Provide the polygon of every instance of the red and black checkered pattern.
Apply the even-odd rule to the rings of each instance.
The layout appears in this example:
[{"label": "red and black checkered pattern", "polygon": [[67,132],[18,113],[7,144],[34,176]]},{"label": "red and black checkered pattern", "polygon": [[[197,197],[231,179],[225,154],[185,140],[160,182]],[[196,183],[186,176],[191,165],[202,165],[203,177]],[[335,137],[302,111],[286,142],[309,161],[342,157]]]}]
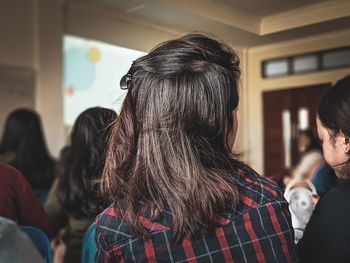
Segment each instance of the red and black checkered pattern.
[{"label": "red and black checkered pattern", "polygon": [[119,211],[114,209],[112,205],[97,217],[96,224],[96,241],[98,250],[95,257],[96,262],[280,262],[297,262],[298,260],[295,250],[294,241],[294,235],[287,203],[278,186],[274,183],[260,176],[247,166],[232,175],[240,194],[240,202],[233,213],[222,214],[215,217],[216,226],[213,234],[198,240],[184,239],[181,243],[171,243],[170,216],[165,214],[158,222],[152,222],[145,217],[139,217],[140,222],[150,231],[150,237],[142,238],[133,235],[131,228],[122,218]]}]

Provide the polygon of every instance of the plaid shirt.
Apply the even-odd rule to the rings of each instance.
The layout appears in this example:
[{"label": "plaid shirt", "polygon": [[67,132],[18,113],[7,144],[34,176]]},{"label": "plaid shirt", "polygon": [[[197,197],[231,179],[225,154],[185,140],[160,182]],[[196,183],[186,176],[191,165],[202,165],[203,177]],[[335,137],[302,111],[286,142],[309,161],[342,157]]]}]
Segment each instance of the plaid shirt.
[{"label": "plaid shirt", "polygon": [[153,223],[145,217],[139,217],[140,222],[151,232],[149,237],[138,237],[134,235],[128,223],[123,220],[118,210],[114,209],[112,205],[96,218],[96,234],[97,252],[95,256],[95,262],[233,262],[297,262],[298,260],[295,250],[294,235],[287,203],[278,186],[274,183],[260,176],[247,166],[233,175],[240,194],[240,201],[234,213],[218,215],[215,218],[216,227],[214,233],[198,240],[185,239],[178,243],[172,244],[169,220],[162,220]]}]

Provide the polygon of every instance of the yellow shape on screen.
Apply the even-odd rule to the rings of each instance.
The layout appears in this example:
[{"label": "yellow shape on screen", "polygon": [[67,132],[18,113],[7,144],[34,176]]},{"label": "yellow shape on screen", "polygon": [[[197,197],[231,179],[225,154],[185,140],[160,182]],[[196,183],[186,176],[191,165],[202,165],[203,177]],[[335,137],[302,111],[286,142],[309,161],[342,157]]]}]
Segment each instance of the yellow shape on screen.
[{"label": "yellow shape on screen", "polygon": [[89,59],[92,63],[96,63],[100,60],[101,56],[100,52],[97,48],[93,47],[88,49],[87,54]]}]

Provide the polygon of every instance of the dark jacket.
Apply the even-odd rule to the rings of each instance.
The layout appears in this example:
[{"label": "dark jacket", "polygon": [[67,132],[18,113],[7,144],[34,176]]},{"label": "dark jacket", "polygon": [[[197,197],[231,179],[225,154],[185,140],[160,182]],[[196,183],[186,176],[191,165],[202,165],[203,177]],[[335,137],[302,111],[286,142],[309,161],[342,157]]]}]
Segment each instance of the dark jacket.
[{"label": "dark jacket", "polygon": [[305,229],[303,237],[298,244],[298,251],[301,262],[316,262],[320,263],[325,262],[335,262],[339,263],[344,262],[350,262],[350,226],[349,222],[350,218],[350,180],[338,179],[337,184],[324,195],[318,203]]}]

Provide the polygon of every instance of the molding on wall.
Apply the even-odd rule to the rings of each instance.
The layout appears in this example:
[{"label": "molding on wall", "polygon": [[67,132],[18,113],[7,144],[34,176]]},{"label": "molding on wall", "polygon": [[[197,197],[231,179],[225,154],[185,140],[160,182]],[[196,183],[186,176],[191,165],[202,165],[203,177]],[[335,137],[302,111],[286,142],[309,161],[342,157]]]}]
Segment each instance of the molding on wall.
[{"label": "molding on wall", "polygon": [[[267,37],[274,33],[278,34],[292,29],[301,28],[314,25],[331,20],[335,20],[350,16],[350,0],[333,0],[305,6],[265,17],[261,17],[226,2],[213,0],[157,0],[163,4],[175,8],[196,18],[217,24],[217,26],[221,25],[232,29],[233,33],[236,29],[237,33],[232,34],[244,33],[249,34],[253,37]],[[72,10],[76,11],[81,10],[85,10],[96,15],[113,18],[117,21],[122,21],[134,25],[146,27],[150,29],[165,33],[175,37],[182,35],[188,31],[185,25],[179,26],[169,26],[159,23],[153,22],[145,18],[138,17],[133,11],[143,9],[145,4],[137,5],[127,10],[123,10],[116,7],[109,8],[96,2],[86,1],[67,1],[67,11]]]},{"label": "molding on wall", "polygon": [[[346,30],[341,30],[333,32],[316,35],[315,36],[305,37],[298,39],[291,40],[274,43],[255,47],[249,48],[249,52],[260,52],[267,51],[273,49],[282,49],[286,50],[287,46],[289,49],[291,45],[304,45],[305,43],[305,47],[311,42],[328,40],[331,39],[335,39],[339,37],[349,36],[348,37],[350,43],[350,29],[344,29]],[[334,45],[328,47],[330,48],[344,46],[345,43],[336,42]],[[315,51],[315,48],[311,45],[309,49],[311,50],[309,51]],[[275,56],[278,57],[282,55],[280,55]],[[304,50],[307,51],[307,49]]]},{"label": "molding on wall", "polygon": [[285,12],[278,13],[278,14],[265,17],[262,18],[260,26],[260,36],[266,35],[283,31],[315,24],[327,21],[341,18],[345,17],[350,16],[350,1],[346,0],[337,0],[335,1],[330,1],[311,5],[300,8],[295,9]]},{"label": "molding on wall", "polygon": [[243,10],[224,3],[224,2],[212,0],[190,0],[192,1],[184,0],[159,0],[162,2],[172,6],[176,7],[185,11],[208,19],[214,21],[234,27],[248,32],[253,33],[258,35],[260,32],[260,24],[261,20],[260,17],[254,16],[248,13]]}]

